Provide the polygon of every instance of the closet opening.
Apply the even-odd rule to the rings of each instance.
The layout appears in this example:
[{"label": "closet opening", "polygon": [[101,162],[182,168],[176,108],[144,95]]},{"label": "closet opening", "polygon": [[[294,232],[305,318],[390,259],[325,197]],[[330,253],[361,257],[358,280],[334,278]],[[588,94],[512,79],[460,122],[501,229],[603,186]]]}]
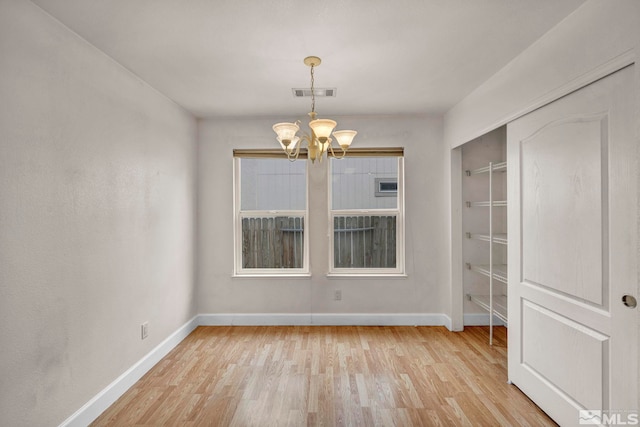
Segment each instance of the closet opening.
[{"label": "closet opening", "polygon": [[508,324],[507,295],[507,199],[506,125],[470,141],[460,147],[460,235],[461,265],[462,309],[464,326],[489,326],[489,345],[506,345],[506,328]]}]

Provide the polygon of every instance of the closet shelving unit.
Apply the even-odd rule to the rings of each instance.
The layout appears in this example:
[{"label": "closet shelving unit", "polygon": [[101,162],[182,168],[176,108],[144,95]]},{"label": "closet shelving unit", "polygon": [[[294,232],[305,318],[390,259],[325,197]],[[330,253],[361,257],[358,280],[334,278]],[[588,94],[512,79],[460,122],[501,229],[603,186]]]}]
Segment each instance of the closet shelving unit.
[{"label": "closet shelving unit", "polygon": [[484,201],[466,202],[467,208],[484,207],[489,208],[488,233],[484,234],[467,232],[466,238],[488,242],[489,264],[466,264],[468,269],[482,275],[488,277],[488,294],[468,294],[467,298],[489,313],[489,325],[490,331],[489,344],[493,346],[493,335],[494,317],[507,324],[508,320],[507,313],[507,296],[499,293],[494,289],[496,281],[507,285],[507,265],[494,263],[494,245],[507,245],[507,235],[503,233],[494,233],[494,208],[507,207],[507,200],[495,200],[493,186],[495,172],[506,172],[506,162],[494,163],[490,162],[488,166],[466,171],[466,175],[488,174],[488,200]]}]

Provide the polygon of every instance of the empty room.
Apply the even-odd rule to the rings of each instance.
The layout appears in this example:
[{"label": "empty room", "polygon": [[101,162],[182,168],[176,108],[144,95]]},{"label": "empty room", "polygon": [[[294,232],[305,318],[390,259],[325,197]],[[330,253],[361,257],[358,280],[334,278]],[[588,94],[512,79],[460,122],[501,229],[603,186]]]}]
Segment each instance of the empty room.
[{"label": "empty room", "polygon": [[640,0],[317,0],[200,0],[194,1],[0,0],[0,426],[509,426],[640,425],[640,97]]}]

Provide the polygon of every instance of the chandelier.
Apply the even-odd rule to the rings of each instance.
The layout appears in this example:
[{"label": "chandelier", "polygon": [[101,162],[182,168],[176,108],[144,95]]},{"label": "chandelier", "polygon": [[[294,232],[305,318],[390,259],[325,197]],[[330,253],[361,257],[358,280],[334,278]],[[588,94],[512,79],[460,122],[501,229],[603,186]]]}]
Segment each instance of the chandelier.
[{"label": "chandelier", "polygon": [[[293,123],[284,122],[273,125],[273,130],[277,135],[277,139],[285,153],[290,161],[294,161],[298,158],[302,141],[307,142],[307,155],[311,160],[313,164],[317,158],[321,163],[325,154],[330,151],[332,156],[339,159],[344,158],[357,132],[353,130],[332,131],[337,125],[336,121],[329,119],[318,119],[315,110],[314,73],[314,68],[320,64],[322,60],[318,57],[311,56],[304,58],[304,64],[310,67],[311,83],[311,112],[308,114],[310,118],[309,127],[311,131],[310,134],[302,132],[300,137],[297,134],[300,129],[300,120]],[[336,155],[333,148],[331,134],[336,139],[341,151],[340,155]]]}]

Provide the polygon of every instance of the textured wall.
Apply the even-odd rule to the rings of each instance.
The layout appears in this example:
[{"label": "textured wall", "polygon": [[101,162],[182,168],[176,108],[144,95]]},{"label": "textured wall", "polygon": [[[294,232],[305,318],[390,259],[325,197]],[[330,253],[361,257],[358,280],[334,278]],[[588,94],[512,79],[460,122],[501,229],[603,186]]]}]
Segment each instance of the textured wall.
[{"label": "textured wall", "polygon": [[[193,290],[194,161],[196,133],[195,119],[28,1],[1,0],[0,11],[0,426],[45,426],[58,425],[194,315]],[[140,323],[149,321],[150,338],[140,340]]]},{"label": "textured wall", "polygon": [[[198,171],[199,175],[198,270],[198,309],[200,313],[382,313],[445,313],[446,286],[440,278],[447,273],[448,254],[441,249],[446,243],[445,191],[442,160],[444,156],[440,119],[425,117],[391,117],[347,118],[335,117],[341,129],[355,129],[359,131],[353,147],[405,147],[406,213],[406,278],[327,278],[328,263],[327,210],[327,165],[310,165],[309,224],[311,278],[233,278],[233,190],[232,186],[233,170],[232,149],[237,148],[279,148],[271,128],[272,124],[287,118],[272,119],[215,119],[199,121]],[[334,289],[342,289],[342,301],[333,301]]]}]

